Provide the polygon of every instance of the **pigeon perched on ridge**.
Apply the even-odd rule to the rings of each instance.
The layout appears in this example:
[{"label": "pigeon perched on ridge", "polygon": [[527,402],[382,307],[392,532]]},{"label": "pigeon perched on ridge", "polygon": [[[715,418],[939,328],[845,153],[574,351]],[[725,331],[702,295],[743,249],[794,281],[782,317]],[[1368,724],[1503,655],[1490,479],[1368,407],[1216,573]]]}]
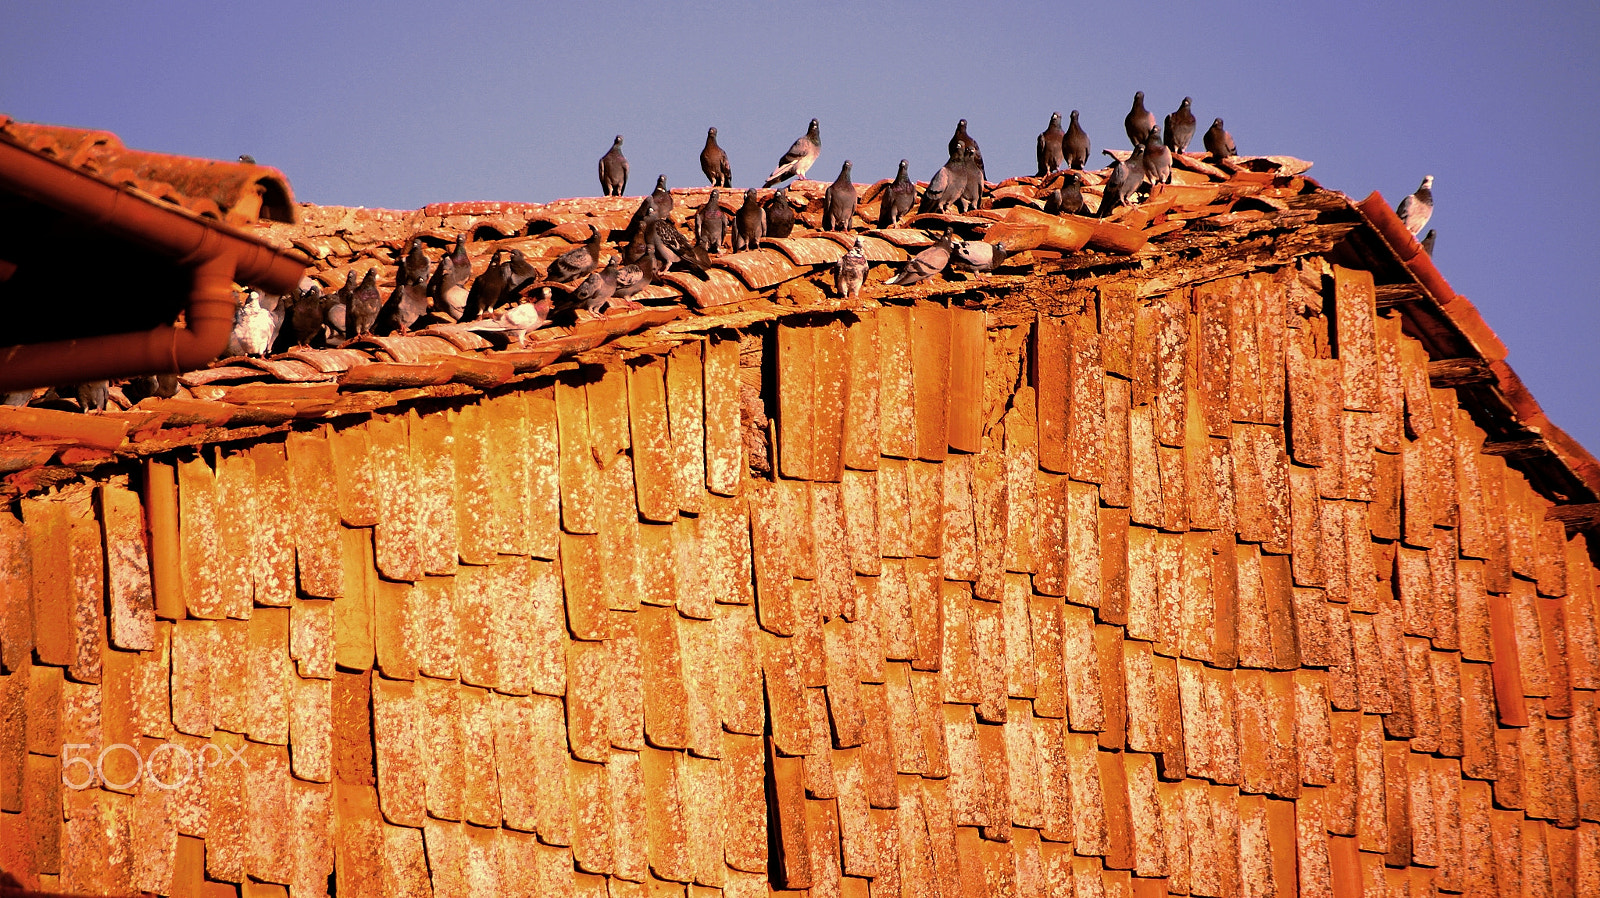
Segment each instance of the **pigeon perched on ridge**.
[{"label": "pigeon perched on ridge", "polygon": [[465,248],[466,239],[464,234],[458,234],[451,255],[457,277],[463,286],[472,276],[472,271],[470,258]]},{"label": "pigeon perched on ridge", "polygon": [[1125,119],[1125,129],[1133,145],[1137,147],[1143,145],[1150,130],[1156,127],[1156,120],[1154,114],[1147,109],[1144,102],[1145,98],[1143,91],[1137,91],[1131,108]]},{"label": "pigeon perched on ridge", "polygon": [[407,250],[400,263],[397,273],[397,284],[426,284],[431,267],[420,236],[413,236],[409,242]]},{"label": "pigeon perched on ridge", "polygon": [[878,227],[883,228],[892,227],[916,205],[916,189],[908,174],[908,159],[900,160],[896,177],[880,195],[880,211]]},{"label": "pigeon perched on ridge", "polygon": [[1163,124],[1163,143],[1172,153],[1184,153],[1194,134],[1197,123],[1191,109],[1192,101],[1190,97],[1185,97],[1177,110],[1166,115]]},{"label": "pigeon perched on ridge", "polygon": [[735,215],[735,229],[734,250],[738,252],[757,248],[765,230],[765,217],[756,188],[750,188],[745,191],[743,204]]},{"label": "pigeon perched on ridge", "polygon": [[765,215],[765,236],[776,239],[789,238],[796,222],[796,212],[787,199],[787,186],[777,190],[767,201],[764,207]]},{"label": "pigeon perched on ridge", "polygon": [[1061,126],[1061,117],[1059,112],[1052,112],[1047,129],[1038,135],[1036,143],[1036,155],[1038,166],[1036,177],[1043,177],[1060,169],[1064,161],[1063,142],[1065,134]]},{"label": "pigeon perched on ridge", "polygon": [[497,249],[490,261],[488,268],[473,281],[463,315],[464,320],[475,320],[492,312],[501,305],[508,294],[511,272],[510,265],[504,250]]},{"label": "pigeon perched on ridge", "polygon": [[994,270],[1003,262],[1007,254],[1002,240],[992,244],[982,241],[963,241],[955,247],[955,259],[961,266],[976,272],[988,272]]},{"label": "pigeon perched on ridge", "polygon": [[720,188],[712,187],[707,202],[698,210],[695,217],[696,227],[696,244],[709,253],[721,253],[727,228],[727,215],[720,205]]},{"label": "pigeon perched on ridge", "polygon": [[969,134],[967,128],[967,120],[961,118],[949,143],[949,151],[952,157],[957,156],[957,147],[963,147],[970,152],[970,156],[980,174],[980,178],[986,178],[981,150],[975,140]]},{"label": "pigeon perched on ridge", "polygon": [[658,215],[664,219],[669,219],[676,203],[667,185],[666,176],[663,174],[658,176],[658,180],[651,196],[653,207]]},{"label": "pigeon perched on ridge", "polygon": [[1063,139],[1063,152],[1065,164],[1073,170],[1081,171],[1090,157],[1090,140],[1079,121],[1079,110],[1071,110],[1068,127]]},{"label": "pigeon perched on ridge", "polygon": [[885,283],[897,286],[906,286],[913,285],[942,272],[950,261],[953,245],[950,232],[946,230],[934,244],[924,249],[909,261],[901,271]]},{"label": "pigeon perched on ridge", "polygon": [[1431,217],[1434,206],[1432,191],[1434,176],[1428,174],[1423,179],[1418,189],[1411,194],[1402,199],[1396,210],[1401,221],[1413,236],[1421,232]]},{"label": "pigeon perched on ridge", "polygon": [[591,224],[591,236],[584,244],[560,255],[550,265],[545,278],[550,281],[567,283],[588,275],[598,265],[601,245],[603,241],[601,233]]},{"label": "pigeon perched on ridge", "polygon": [[410,328],[427,310],[426,258],[423,257],[423,277],[417,281],[407,270],[409,262],[403,264],[397,273],[397,282],[388,299],[380,310],[374,330],[381,335],[396,333],[407,334]]},{"label": "pigeon perched on ridge", "polygon": [[822,231],[849,231],[855,210],[858,193],[851,179],[852,163],[846,159],[836,180],[827,188],[822,217]]},{"label": "pigeon perched on ridge", "polygon": [[1155,185],[1170,183],[1172,178],[1172,152],[1162,141],[1161,133],[1157,129],[1151,128],[1144,146],[1143,163],[1146,184],[1153,190]]},{"label": "pigeon perched on ridge", "polygon": [[349,300],[349,316],[347,320],[347,336],[352,339],[372,333],[373,328],[382,305],[382,298],[377,285],[377,267],[367,268],[365,276],[356,288],[351,292]]},{"label": "pigeon perched on ridge", "polygon": [[599,178],[604,196],[621,196],[625,193],[629,170],[628,162],[622,152],[623,135],[616,135],[612,146],[600,159],[598,165]]},{"label": "pigeon perched on ridge", "polygon": [[1433,254],[1437,230],[1430,228],[1424,237],[1421,242],[1422,247],[1427,254],[1431,257]]},{"label": "pigeon perched on ridge", "polygon": [[1216,118],[1203,137],[1203,144],[1210,158],[1214,160],[1223,160],[1237,156],[1237,151],[1233,136],[1225,130],[1222,118]]},{"label": "pigeon perched on ridge", "polygon": [[705,145],[700,155],[700,166],[713,187],[731,187],[731,171],[727,156],[717,142],[717,128],[711,127],[708,131]]},{"label": "pigeon perched on ridge", "polygon": [[781,157],[777,166],[766,180],[763,186],[768,187],[790,178],[803,179],[820,154],[820,136],[818,119],[812,119],[805,135],[795,140],[789,150]]},{"label": "pigeon perched on ridge", "polygon": [[835,263],[835,286],[840,297],[846,299],[856,298],[866,278],[869,264],[864,252],[864,242],[862,237],[857,236],[851,249]]}]

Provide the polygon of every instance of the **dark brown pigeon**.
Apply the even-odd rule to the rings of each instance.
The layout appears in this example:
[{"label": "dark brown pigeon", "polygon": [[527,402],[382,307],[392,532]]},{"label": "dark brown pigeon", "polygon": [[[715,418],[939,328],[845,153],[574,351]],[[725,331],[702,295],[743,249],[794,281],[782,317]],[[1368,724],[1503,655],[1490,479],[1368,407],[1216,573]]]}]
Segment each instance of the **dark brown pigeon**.
[{"label": "dark brown pigeon", "polygon": [[1222,118],[1216,118],[1203,137],[1203,142],[1206,150],[1212,160],[1224,160],[1237,155],[1237,149],[1232,135],[1225,130]]},{"label": "dark brown pigeon", "polygon": [[1071,110],[1068,128],[1063,140],[1063,151],[1066,165],[1073,170],[1082,171],[1090,155],[1090,139],[1079,123],[1079,110]]},{"label": "dark brown pigeon", "polygon": [[758,191],[753,187],[745,192],[743,204],[735,216],[736,229],[734,248],[736,252],[757,248],[765,230],[765,216],[758,197]]},{"label": "dark brown pigeon", "polygon": [[878,225],[881,229],[891,227],[908,213],[917,203],[916,189],[908,174],[908,160],[902,159],[895,178],[880,196],[880,212]]},{"label": "dark brown pigeon", "polygon": [[1132,107],[1125,118],[1125,126],[1128,137],[1135,147],[1142,146],[1150,130],[1156,127],[1156,120],[1154,114],[1146,109],[1144,102],[1145,94],[1139,90],[1135,95]]},{"label": "dark brown pigeon", "polygon": [[857,190],[851,179],[852,162],[845,160],[839,175],[826,191],[822,222],[822,231],[849,231],[855,209],[857,198]]},{"label": "dark brown pigeon", "polygon": [[659,216],[664,219],[669,218],[674,207],[674,199],[667,185],[666,178],[663,174],[658,177],[657,183],[651,195],[654,209]]},{"label": "dark brown pigeon", "polygon": [[1185,97],[1177,110],[1165,116],[1163,130],[1164,144],[1172,153],[1184,153],[1194,134],[1197,123],[1191,109],[1191,97]]},{"label": "dark brown pigeon", "polygon": [[1064,160],[1063,147],[1064,132],[1061,126],[1061,117],[1059,112],[1053,112],[1046,130],[1038,135],[1036,146],[1036,154],[1038,165],[1036,176],[1041,177],[1060,169]]},{"label": "dark brown pigeon", "polygon": [[599,178],[604,196],[620,196],[624,194],[629,172],[628,162],[622,152],[623,136],[616,134],[612,148],[600,158],[598,165]]},{"label": "dark brown pigeon", "polygon": [[1080,214],[1083,210],[1084,202],[1081,190],[1082,179],[1078,174],[1069,172],[1065,176],[1060,185],[1047,196],[1044,211],[1050,214]]},{"label": "dark brown pigeon", "polygon": [[1156,184],[1170,183],[1172,178],[1172,153],[1162,141],[1161,134],[1157,129],[1152,128],[1144,145],[1143,163],[1146,183],[1153,189]]},{"label": "dark brown pigeon", "polygon": [[787,197],[787,187],[778,190],[769,198],[764,207],[765,213],[765,236],[776,239],[788,238],[792,232],[796,221],[796,212]]},{"label": "dark brown pigeon", "polygon": [[696,227],[696,244],[708,253],[717,254],[721,252],[727,229],[727,215],[720,205],[720,188],[712,187],[707,202],[698,210],[695,217]]},{"label": "dark brown pigeon", "polygon": [[717,142],[717,128],[711,126],[708,130],[705,146],[700,155],[700,166],[713,187],[731,187],[731,172],[727,156]]},{"label": "dark brown pigeon", "polygon": [[382,298],[377,285],[377,267],[367,269],[364,279],[350,292],[346,336],[351,339],[371,333],[382,305]]}]

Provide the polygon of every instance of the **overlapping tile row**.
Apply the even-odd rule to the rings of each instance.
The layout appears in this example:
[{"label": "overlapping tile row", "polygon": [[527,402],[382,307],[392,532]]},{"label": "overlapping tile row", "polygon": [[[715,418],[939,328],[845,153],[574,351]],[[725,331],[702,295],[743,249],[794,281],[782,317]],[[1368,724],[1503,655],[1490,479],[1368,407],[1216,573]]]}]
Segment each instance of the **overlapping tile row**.
[{"label": "overlapping tile row", "polygon": [[[1453,392],[1430,386],[1425,352],[1375,307],[1371,276],[1313,260],[1141,300],[1127,283],[1050,298],[1063,315],[986,311],[948,299],[786,319],[551,375],[466,400],[151,460],[139,475],[29,498],[0,522],[0,867],[29,886],[94,893],[353,895],[1007,895],[1128,896],[1584,895],[1600,893],[1600,660],[1594,566],[1583,536],[1569,540],[1521,475],[1493,454]],[[752,449],[769,452],[773,477],[750,475]]]}]

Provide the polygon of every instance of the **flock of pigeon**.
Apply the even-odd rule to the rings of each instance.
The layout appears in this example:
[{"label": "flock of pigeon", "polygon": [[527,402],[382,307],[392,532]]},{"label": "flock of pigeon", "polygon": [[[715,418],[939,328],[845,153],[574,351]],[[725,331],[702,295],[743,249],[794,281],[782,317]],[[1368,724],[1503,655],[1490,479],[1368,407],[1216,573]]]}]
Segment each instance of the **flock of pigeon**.
[{"label": "flock of pigeon", "polygon": [[[376,266],[359,277],[352,268],[342,288],[326,295],[314,281],[292,297],[265,297],[251,292],[239,310],[230,354],[257,355],[292,346],[334,346],[368,335],[402,334],[433,323],[460,323],[474,330],[510,332],[517,340],[565,312],[581,309],[595,316],[640,305],[633,297],[667,270],[680,269],[705,279],[713,254],[756,248],[763,239],[790,237],[798,218],[785,184],[763,198],[757,187],[744,190],[742,204],[732,214],[721,206],[721,190],[732,187],[731,166],[712,126],[699,159],[712,190],[693,218],[693,236],[684,233],[671,219],[675,201],[663,174],[641,203],[617,245],[619,252],[603,260],[604,234],[592,227],[588,241],[554,259],[542,274],[518,249],[497,249],[485,272],[474,278],[462,235],[450,251],[431,264],[420,237],[413,237],[399,263],[394,286],[386,298],[379,290]],[[1185,154],[1198,128],[1189,97],[1159,124],[1138,91],[1124,123],[1132,154],[1101,150],[1111,161],[1095,216],[1104,217],[1171,181],[1174,154]],[[965,213],[979,207],[989,186],[981,152],[962,118],[948,144],[949,158],[920,192],[909,176],[907,160],[901,160],[896,177],[881,190],[877,227],[890,228],[911,213]],[[1080,173],[1090,157],[1090,141],[1074,109],[1065,128],[1058,112],[1036,139],[1037,176],[1054,188],[1042,196],[1047,214],[1088,214]],[[948,229],[886,282],[903,287],[933,277],[951,265],[974,272],[992,271],[1007,259],[1005,244],[955,240]],[[763,189],[805,178],[822,152],[819,122],[814,118],[763,182]],[[824,195],[820,226],[824,231],[849,231],[860,200],[848,159]],[[624,196],[630,176],[621,134],[597,163],[603,195]],[[868,264],[860,237],[835,266],[835,285],[841,298],[855,297],[866,279]],[[1431,176],[1400,204],[1399,214],[1414,235],[1425,224],[1432,210]],[[1206,159],[1221,161],[1238,155],[1234,139],[1218,117],[1202,136]]]}]

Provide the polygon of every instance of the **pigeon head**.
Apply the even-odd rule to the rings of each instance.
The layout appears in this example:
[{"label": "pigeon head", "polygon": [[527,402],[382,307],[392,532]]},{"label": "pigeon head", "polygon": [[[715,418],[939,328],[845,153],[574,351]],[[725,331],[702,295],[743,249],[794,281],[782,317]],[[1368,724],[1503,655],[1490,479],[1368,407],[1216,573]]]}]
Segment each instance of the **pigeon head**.
[{"label": "pigeon head", "polygon": [[1055,126],[1059,126],[1061,118],[1060,112],[1053,112],[1050,121],[1050,125]]},{"label": "pigeon head", "polygon": [[623,145],[623,136],[619,134],[615,136],[614,141],[614,147],[619,148]]},{"label": "pigeon head", "polygon": [[714,207],[719,203],[720,197],[720,193],[719,188],[713,187],[710,191],[707,202],[707,207]]},{"label": "pigeon head", "polygon": [[718,132],[716,127],[710,127],[708,130],[708,137],[716,137]]},{"label": "pigeon head", "polygon": [[1077,121],[1079,118],[1079,110],[1071,110],[1070,115],[1070,119],[1073,121]]},{"label": "pigeon head", "polygon": [[819,127],[819,123],[817,119],[813,118],[809,123],[807,136],[813,140],[817,140],[820,134]]},{"label": "pigeon head", "polygon": [[1191,106],[1192,102],[1191,98],[1186,96],[1180,105],[1180,109],[1184,110],[1188,110]]},{"label": "pigeon head", "polygon": [[667,188],[666,176],[663,174],[658,176],[658,180],[656,185],[655,190],[660,191],[665,191]]},{"label": "pigeon head", "polygon": [[1224,124],[1222,118],[1215,118],[1213,123],[1213,127],[1220,128],[1224,127]]},{"label": "pigeon head", "polygon": [[858,252],[864,252],[864,238],[858,235],[854,238],[853,251]]},{"label": "pigeon head", "polygon": [[842,166],[840,175],[841,179],[849,179],[852,169],[852,161],[846,160]]},{"label": "pigeon head", "polygon": [[1145,96],[1143,91],[1136,91],[1135,98],[1135,103],[1142,103]]},{"label": "pigeon head", "polygon": [[758,195],[756,188],[749,188],[745,193],[746,202],[752,202],[756,200]]},{"label": "pigeon head", "polygon": [[899,174],[905,174],[908,170],[908,160],[902,159],[899,163]]},{"label": "pigeon head", "polygon": [[1422,181],[1419,190],[1431,190],[1434,180],[1434,176],[1430,175],[1426,175]]}]

